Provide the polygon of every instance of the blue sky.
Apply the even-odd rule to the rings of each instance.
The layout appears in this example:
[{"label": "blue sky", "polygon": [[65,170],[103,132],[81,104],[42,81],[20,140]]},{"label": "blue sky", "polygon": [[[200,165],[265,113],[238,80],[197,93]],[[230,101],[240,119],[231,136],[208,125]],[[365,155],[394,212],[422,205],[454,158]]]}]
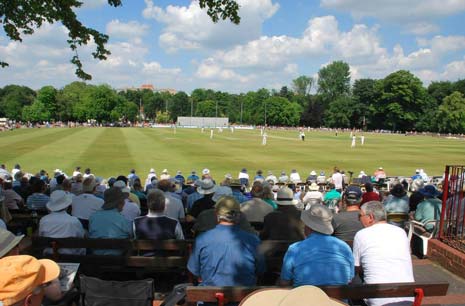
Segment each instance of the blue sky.
[{"label": "blue sky", "polygon": [[[290,0],[286,1],[266,0],[239,0],[241,23],[238,27],[225,20],[214,25],[196,1],[123,0],[123,7],[110,7],[105,0],[84,0],[84,6],[76,11],[80,19],[87,25],[110,35],[108,47],[112,53],[106,62],[92,60],[93,43],[78,50],[86,71],[93,75],[92,84],[108,84],[114,88],[137,87],[143,84],[152,84],[157,88],[172,88],[190,93],[194,88],[207,88],[237,93],[262,88],[277,89],[285,85],[290,86],[293,79],[301,75],[316,77],[319,69],[334,60],[342,60],[350,64],[352,80],[363,78],[381,78],[400,69],[406,69],[417,75],[427,86],[431,81],[444,80],[454,81],[465,78],[465,0]],[[8,40],[4,33],[0,33],[0,59],[10,63],[10,67],[0,71],[0,86],[11,84],[25,85],[35,89],[48,85],[60,88],[77,79],[74,73],[75,68],[68,62],[73,55],[66,44],[67,31],[60,23],[44,25],[21,43]]]}]

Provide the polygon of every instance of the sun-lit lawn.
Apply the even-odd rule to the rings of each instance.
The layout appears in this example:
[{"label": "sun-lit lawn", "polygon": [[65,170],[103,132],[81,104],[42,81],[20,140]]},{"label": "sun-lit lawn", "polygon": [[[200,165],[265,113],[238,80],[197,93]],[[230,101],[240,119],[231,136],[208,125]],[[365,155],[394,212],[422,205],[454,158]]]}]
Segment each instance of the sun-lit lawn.
[{"label": "sun-lit lawn", "polygon": [[384,167],[388,175],[412,175],[416,168],[423,168],[430,175],[441,175],[446,164],[465,164],[465,140],[449,139],[426,136],[412,136],[365,133],[365,145],[361,146],[358,136],[356,148],[351,148],[351,140],[348,133],[341,133],[337,136],[331,132],[306,132],[306,140],[303,142],[298,139],[298,131],[269,130],[267,146],[261,146],[260,130],[235,130],[234,134],[227,128],[220,134],[216,129],[213,139],[210,139],[210,130],[206,129],[204,134],[200,129],[140,128],[53,128],[49,129],[23,129],[10,132],[0,133],[0,163],[5,163],[10,170],[18,162],[26,172],[34,173],[43,168],[50,173],[57,167],[71,174],[75,166],[90,167],[95,174],[105,177],[128,173],[132,167],[144,178],[151,167],[159,173],[166,167],[174,175],[177,169],[186,174],[194,169],[199,172],[207,166],[218,179],[228,172],[235,176],[245,166],[251,174],[258,169],[271,170],[276,174],[284,169],[288,174],[291,169],[297,169],[303,178],[312,170],[330,172],[335,165],[347,171],[372,173],[379,166]]}]

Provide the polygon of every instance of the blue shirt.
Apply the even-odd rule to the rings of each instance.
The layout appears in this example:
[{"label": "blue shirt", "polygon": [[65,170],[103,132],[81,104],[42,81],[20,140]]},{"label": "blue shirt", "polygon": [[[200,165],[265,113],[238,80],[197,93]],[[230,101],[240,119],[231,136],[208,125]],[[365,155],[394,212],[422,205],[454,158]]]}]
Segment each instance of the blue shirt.
[{"label": "blue shirt", "polygon": [[199,199],[203,198],[203,194],[201,194],[197,192],[192,192],[187,198],[187,207],[189,211],[192,207],[193,203]]},{"label": "blue shirt", "polygon": [[409,199],[407,195],[406,195],[402,197],[398,197],[391,195],[390,194],[384,202],[385,210],[388,213],[408,213],[409,211]]},{"label": "blue shirt", "polygon": [[254,286],[256,283],[256,273],[262,273],[264,270],[264,262],[263,257],[259,256],[257,251],[260,241],[256,235],[243,231],[237,226],[231,226],[218,224],[215,228],[204,233],[197,237],[195,243],[193,252],[190,257],[187,266],[190,272],[202,279],[201,286]]},{"label": "blue shirt", "polygon": [[46,195],[42,193],[34,193],[28,197],[27,200],[27,207],[32,210],[46,210],[46,205],[50,199],[49,196]]},{"label": "blue shirt", "polygon": [[[89,238],[106,238],[123,239],[127,239],[132,237],[132,229],[131,225],[117,209],[97,211],[90,216],[89,221]],[[122,253],[118,250],[95,250],[93,254],[106,255],[119,255]]]},{"label": "blue shirt", "polygon": [[[423,223],[426,223],[427,221],[438,220],[440,219],[442,207],[442,200],[435,198],[427,198],[419,203],[415,212],[414,219]],[[434,224],[430,223],[424,227],[431,233],[434,228]]]},{"label": "blue shirt", "polygon": [[345,242],[333,236],[312,232],[305,240],[297,242],[289,246],[284,258],[281,274],[281,279],[288,281],[293,281],[293,287],[304,285],[341,285],[348,284],[354,276],[354,261],[351,249]]},{"label": "blue shirt", "polygon": [[237,190],[232,190],[232,194],[233,196],[239,203],[243,203],[249,200],[249,198],[248,198],[241,192]]}]

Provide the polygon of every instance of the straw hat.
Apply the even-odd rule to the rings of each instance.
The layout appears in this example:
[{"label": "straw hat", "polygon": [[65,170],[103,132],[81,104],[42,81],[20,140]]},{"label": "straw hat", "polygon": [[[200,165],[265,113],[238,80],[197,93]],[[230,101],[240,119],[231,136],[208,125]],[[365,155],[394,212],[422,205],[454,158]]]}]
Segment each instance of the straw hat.
[{"label": "straw hat", "polygon": [[275,202],[279,205],[296,205],[298,201],[293,198],[294,195],[292,190],[291,189],[287,187],[282,187],[284,188],[280,188],[277,193],[277,198]]},{"label": "straw hat", "polygon": [[306,226],[310,228],[314,231],[324,234],[331,235],[334,231],[332,224],[332,220],[333,216],[332,212],[325,206],[320,204],[314,204],[307,210],[302,211],[301,215],[301,219]]},{"label": "straw hat", "polygon": [[56,190],[50,195],[50,199],[46,206],[50,211],[59,211],[67,208],[72,202],[72,195],[65,192],[66,191],[60,190]]}]

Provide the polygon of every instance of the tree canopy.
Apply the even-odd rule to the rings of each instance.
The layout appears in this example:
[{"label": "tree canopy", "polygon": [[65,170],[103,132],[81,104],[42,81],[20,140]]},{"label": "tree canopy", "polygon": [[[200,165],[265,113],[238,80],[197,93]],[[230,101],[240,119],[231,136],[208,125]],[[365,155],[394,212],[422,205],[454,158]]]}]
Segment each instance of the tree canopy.
[{"label": "tree canopy", "polygon": [[[82,2],[78,0],[68,0],[64,1],[56,0],[8,0],[2,2],[0,6],[0,22],[3,26],[5,32],[9,39],[21,42],[24,35],[31,35],[45,23],[50,23],[61,22],[68,30],[68,45],[75,54],[70,61],[76,66],[75,74],[80,78],[84,80],[89,80],[93,77],[83,70],[83,66],[78,54],[78,46],[86,45],[91,41],[95,42],[96,48],[92,55],[95,59],[106,60],[110,52],[106,47],[109,36],[89,27],[85,26],[77,17],[74,10],[82,6]],[[207,9],[207,13],[214,22],[229,19],[236,24],[240,23],[240,18],[238,14],[239,6],[235,0],[199,0],[199,4],[202,9]],[[108,4],[114,7],[118,7],[122,5],[122,0],[107,0]],[[10,64],[0,60],[0,66],[5,67]]]}]

